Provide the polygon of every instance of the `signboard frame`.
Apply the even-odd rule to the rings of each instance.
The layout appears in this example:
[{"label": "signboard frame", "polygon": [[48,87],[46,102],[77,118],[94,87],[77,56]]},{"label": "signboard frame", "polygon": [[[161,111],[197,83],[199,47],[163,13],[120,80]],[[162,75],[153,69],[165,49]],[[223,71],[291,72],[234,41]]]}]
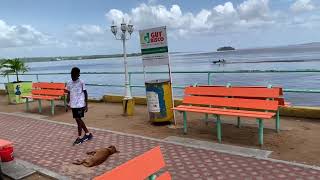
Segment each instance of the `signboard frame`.
[{"label": "signboard frame", "polygon": [[[157,27],[141,30],[139,31],[140,39],[141,53],[143,64],[144,79],[146,83],[147,77],[146,67],[153,66],[167,66],[168,70],[168,73],[171,86],[172,98],[172,107],[174,107],[174,94],[172,84],[172,75],[170,59],[169,54],[168,42],[166,30],[167,30],[166,26],[159,26],[161,27]],[[176,126],[177,124],[175,116],[175,112],[173,112],[174,125]]]}]

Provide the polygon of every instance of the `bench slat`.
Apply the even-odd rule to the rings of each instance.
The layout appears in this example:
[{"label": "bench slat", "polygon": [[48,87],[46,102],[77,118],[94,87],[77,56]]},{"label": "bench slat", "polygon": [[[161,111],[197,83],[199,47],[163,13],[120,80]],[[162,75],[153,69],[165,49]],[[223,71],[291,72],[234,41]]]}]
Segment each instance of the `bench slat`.
[{"label": "bench slat", "polygon": [[[280,92],[279,97],[267,97],[262,94],[263,95],[258,95],[261,97],[247,97],[238,96],[234,96],[232,97],[239,98],[247,98],[260,99],[273,98],[273,99],[278,101],[279,102],[279,106],[287,106],[285,105],[289,103],[287,101],[286,103],[283,97],[282,98],[283,94],[283,88],[281,87],[272,87],[272,89],[275,89]],[[228,88],[251,88],[249,89],[258,88],[263,88],[267,89],[265,88],[271,89],[265,86],[232,86]],[[216,87],[224,87],[226,86],[216,85],[201,85],[196,87],[209,87],[207,88]],[[260,96],[264,96],[262,97]]]},{"label": "bench slat", "polygon": [[201,86],[199,87],[186,87],[185,90],[185,94],[192,95],[213,96],[221,96],[226,97],[224,96],[243,97],[266,98],[278,98],[280,97],[282,93],[282,89],[278,88],[266,88],[246,87],[231,87],[231,88],[220,86],[222,87],[216,86],[209,87],[207,86]]},{"label": "bench slat", "polygon": [[245,113],[250,114],[264,115],[268,115],[272,116],[276,113],[272,112],[269,112],[255,111],[242,110],[232,109],[224,109],[220,108],[208,107],[192,106],[180,105],[177,107],[182,108],[187,108],[191,109],[193,108],[205,110],[211,111],[209,110],[218,110],[224,112],[222,111],[229,112],[241,112],[245,114]]},{"label": "bench slat", "polygon": [[37,95],[32,95],[30,96],[22,96],[22,98],[29,98],[36,99],[51,100],[55,100],[60,98],[56,96],[51,96]]},{"label": "bench slat", "polygon": [[159,170],[165,166],[165,163],[162,155],[161,152],[160,146],[157,147],[129,161],[100,176],[97,177],[93,180],[123,180],[127,179],[134,180],[140,180],[145,179]]},{"label": "bench slat", "polygon": [[227,107],[240,108],[244,108],[262,110],[272,110],[274,111],[278,109],[278,103],[277,101],[265,100],[249,99],[233,98],[211,97],[199,96],[185,96],[183,100],[183,104],[205,105],[210,105],[214,106]]},{"label": "bench slat", "polygon": [[65,83],[51,83],[43,82],[39,82],[37,83],[33,83],[33,88],[49,89],[57,89],[64,90],[65,88]]},{"label": "bench slat", "polygon": [[[284,98],[282,97],[278,97],[280,98],[274,98],[271,100],[276,101],[277,101],[279,106],[285,106],[285,104],[289,102],[285,102]],[[266,98],[257,97],[259,98],[251,97],[232,97],[235,98],[250,99],[267,100],[266,99]]]},{"label": "bench slat", "polygon": [[[278,98],[273,98],[274,101],[277,101],[279,106],[283,106],[288,102],[285,102],[284,98],[280,97]],[[246,97],[246,99],[254,99],[267,100],[264,98],[258,98],[250,97]],[[238,98],[240,97],[236,97],[234,98]]]},{"label": "bench slat", "polygon": [[214,108],[210,108],[204,109],[206,108],[195,106],[183,107],[177,106],[179,107],[173,108],[175,110],[192,112],[199,113],[215,114],[222,115],[226,115],[244,117],[254,118],[271,119],[275,114],[276,113],[265,112],[261,112],[261,114],[258,114],[254,112],[252,114],[252,111],[237,110],[233,110]]},{"label": "bench slat", "polygon": [[57,90],[41,89],[34,89],[33,91],[32,89],[32,94],[35,95],[41,95],[56,96],[63,96],[65,94],[64,90]]}]

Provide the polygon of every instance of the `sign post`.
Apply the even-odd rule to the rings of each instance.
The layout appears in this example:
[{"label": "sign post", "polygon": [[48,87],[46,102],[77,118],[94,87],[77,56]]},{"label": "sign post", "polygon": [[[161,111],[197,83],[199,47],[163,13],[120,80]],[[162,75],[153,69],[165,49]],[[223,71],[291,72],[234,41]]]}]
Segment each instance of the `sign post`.
[{"label": "sign post", "polygon": [[[155,112],[149,112],[149,118],[154,119],[161,121],[164,119],[168,120],[170,118],[170,120],[174,119],[174,125],[176,125],[176,122],[173,110],[170,108],[174,107],[174,103],[172,85],[172,80],[170,62],[168,51],[167,35],[165,26],[161,26],[163,27],[158,27],[149,29],[141,30],[139,31],[140,37],[140,41],[142,58],[145,83],[148,84],[146,91],[148,106],[148,110],[153,109],[158,111],[158,114],[154,114]],[[158,88],[151,87],[151,83],[147,81],[146,68],[150,66],[168,66],[168,76],[169,80],[167,89],[164,84],[160,90],[154,90]],[[152,83],[158,83],[159,88],[159,83],[166,83],[162,80],[153,80]],[[168,95],[168,97],[163,97],[163,93]],[[164,92],[169,88],[170,93]],[[155,91],[155,92],[151,92],[151,89]],[[171,117],[164,117],[165,116],[169,116],[172,115]],[[154,98],[160,98],[157,100]],[[167,101],[165,103],[161,101]],[[155,116],[151,118],[150,116]],[[168,101],[170,104],[168,105]]]}]

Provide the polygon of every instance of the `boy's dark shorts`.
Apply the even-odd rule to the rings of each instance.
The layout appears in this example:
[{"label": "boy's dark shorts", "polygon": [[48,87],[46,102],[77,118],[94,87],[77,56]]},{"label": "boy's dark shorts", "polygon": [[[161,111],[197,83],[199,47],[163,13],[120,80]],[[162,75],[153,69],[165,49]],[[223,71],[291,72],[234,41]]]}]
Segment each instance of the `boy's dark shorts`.
[{"label": "boy's dark shorts", "polygon": [[73,119],[74,118],[83,118],[84,117],[84,113],[85,109],[84,107],[82,108],[72,108]]}]

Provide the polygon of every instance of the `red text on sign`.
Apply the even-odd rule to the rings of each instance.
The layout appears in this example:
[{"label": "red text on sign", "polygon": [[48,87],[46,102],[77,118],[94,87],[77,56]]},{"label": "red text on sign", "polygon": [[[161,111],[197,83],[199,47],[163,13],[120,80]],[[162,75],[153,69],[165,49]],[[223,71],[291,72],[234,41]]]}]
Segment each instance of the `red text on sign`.
[{"label": "red text on sign", "polygon": [[159,32],[152,32],[151,35],[151,43],[157,42],[161,42],[164,41],[164,37],[162,37],[162,32],[161,31]]}]

